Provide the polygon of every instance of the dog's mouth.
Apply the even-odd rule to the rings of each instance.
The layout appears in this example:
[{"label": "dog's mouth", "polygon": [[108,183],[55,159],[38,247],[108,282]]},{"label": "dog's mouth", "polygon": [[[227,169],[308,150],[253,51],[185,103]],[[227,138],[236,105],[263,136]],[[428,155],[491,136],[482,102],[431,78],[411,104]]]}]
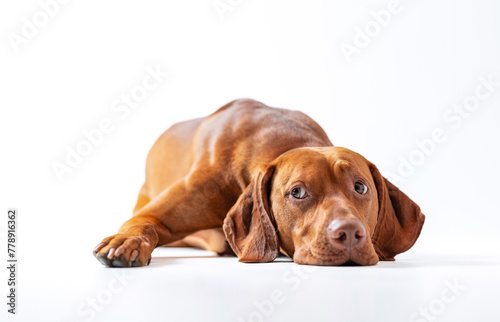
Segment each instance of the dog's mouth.
[{"label": "dog's mouth", "polygon": [[338,266],[363,266],[355,262],[350,259],[344,263]]},{"label": "dog's mouth", "polygon": [[298,249],[294,255],[294,261],[301,264],[325,266],[346,266],[350,267],[359,266],[366,266],[375,265],[378,261],[378,257],[373,249],[370,249],[370,245],[360,245],[360,247],[355,248],[350,251],[347,249],[339,249],[330,247],[317,247],[311,246]]},{"label": "dog's mouth", "polygon": [[316,258],[316,261],[313,260],[312,265],[331,266],[346,266],[351,267],[358,266],[362,266],[371,265],[364,260],[360,260],[360,261],[352,259],[352,257],[322,257],[320,258]]}]

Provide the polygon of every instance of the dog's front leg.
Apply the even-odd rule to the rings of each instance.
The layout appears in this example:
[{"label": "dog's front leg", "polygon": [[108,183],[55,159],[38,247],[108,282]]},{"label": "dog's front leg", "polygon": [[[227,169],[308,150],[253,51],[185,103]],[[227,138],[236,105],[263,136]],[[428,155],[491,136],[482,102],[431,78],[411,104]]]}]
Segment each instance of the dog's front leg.
[{"label": "dog's front leg", "polygon": [[223,193],[223,185],[212,176],[202,173],[194,172],[188,178],[182,179],[168,188],[140,210],[130,219],[122,225],[117,234],[103,239],[94,250],[95,257],[104,265],[120,267],[141,266],[148,265],[154,248],[180,239],[202,229],[221,227],[226,213],[232,204],[231,198]]}]

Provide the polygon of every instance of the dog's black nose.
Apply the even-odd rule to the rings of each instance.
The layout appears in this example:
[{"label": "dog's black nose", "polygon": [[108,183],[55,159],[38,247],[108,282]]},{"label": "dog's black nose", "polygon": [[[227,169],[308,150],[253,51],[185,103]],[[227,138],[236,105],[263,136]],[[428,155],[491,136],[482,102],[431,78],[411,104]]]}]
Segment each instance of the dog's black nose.
[{"label": "dog's black nose", "polygon": [[344,218],[340,219],[336,219],[331,222],[327,228],[327,232],[330,238],[335,244],[343,246],[351,250],[366,237],[366,230],[364,226],[361,221],[355,218]]}]

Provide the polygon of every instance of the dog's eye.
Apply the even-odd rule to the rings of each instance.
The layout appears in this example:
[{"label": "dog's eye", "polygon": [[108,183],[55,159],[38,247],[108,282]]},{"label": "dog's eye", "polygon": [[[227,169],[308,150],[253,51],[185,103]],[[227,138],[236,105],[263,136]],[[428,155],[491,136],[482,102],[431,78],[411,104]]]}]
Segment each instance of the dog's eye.
[{"label": "dog's eye", "polygon": [[358,193],[363,195],[366,194],[366,193],[368,189],[366,185],[359,181],[355,183],[355,189]]},{"label": "dog's eye", "polygon": [[300,187],[296,187],[292,189],[291,194],[294,198],[301,199],[305,198],[306,194],[306,192],[304,188]]}]

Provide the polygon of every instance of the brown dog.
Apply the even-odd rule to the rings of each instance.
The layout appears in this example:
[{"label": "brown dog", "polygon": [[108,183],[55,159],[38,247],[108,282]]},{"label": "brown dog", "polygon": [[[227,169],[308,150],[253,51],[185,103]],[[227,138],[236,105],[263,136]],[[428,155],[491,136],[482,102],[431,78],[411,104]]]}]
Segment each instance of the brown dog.
[{"label": "brown dog", "polygon": [[228,243],[241,262],[269,262],[274,260],[281,250],[297,263],[315,265],[338,265],[345,264],[374,265],[380,260],[393,260],[394,256],[409,249],[419,236],[425,218],[416,204],[381,175],[376,167],[360,155],[347,149],[333,146],[325,133],[317,123],[301,112],[272,108],[253,100],[243,99],[229,103],[210,116],[173,125],[155,143],[147,158],[146,181],[141,190],[133,217],[122,225],[118,234],[105,238],[94,250],[95,257],[105,266],[141,266],[149,264],[153,248],[186,238],[187,243],[217,250],[223,250],[224,239],[211,229],[222,227]]}]

